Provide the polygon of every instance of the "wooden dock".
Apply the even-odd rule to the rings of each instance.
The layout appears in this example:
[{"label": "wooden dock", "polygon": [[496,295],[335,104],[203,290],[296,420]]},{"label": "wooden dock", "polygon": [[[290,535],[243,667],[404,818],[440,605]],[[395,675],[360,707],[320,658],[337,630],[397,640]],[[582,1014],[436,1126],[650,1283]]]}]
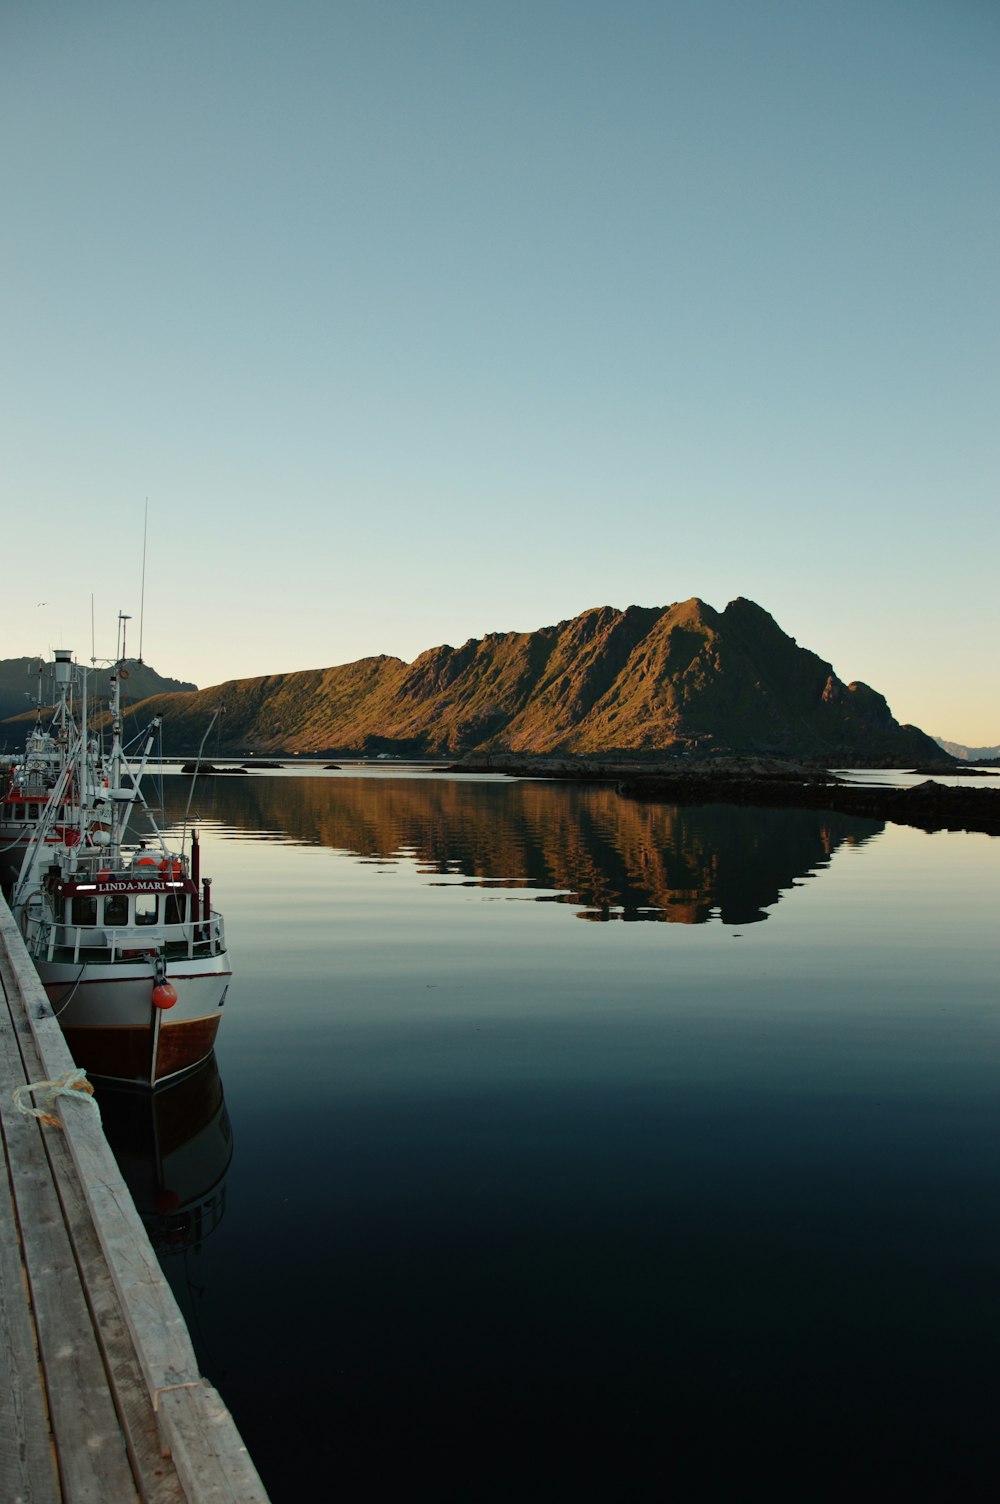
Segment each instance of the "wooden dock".
[{"label": "wooden dock", "polygon": [[80,1091],[58,1097],[52,1110],[63,1126],[48,1126],[15,1107],[12,1092],[26,1082],[54,1081],[75,1069],[65,1041],[5,902],[0,897],[0,1115],[7,1173],[0,1202],[0,1504],[132,1504],[267,1504],[267,1494],[221,1397],[200,1374],[189,1334],[101,1128],[98,1114]]}]

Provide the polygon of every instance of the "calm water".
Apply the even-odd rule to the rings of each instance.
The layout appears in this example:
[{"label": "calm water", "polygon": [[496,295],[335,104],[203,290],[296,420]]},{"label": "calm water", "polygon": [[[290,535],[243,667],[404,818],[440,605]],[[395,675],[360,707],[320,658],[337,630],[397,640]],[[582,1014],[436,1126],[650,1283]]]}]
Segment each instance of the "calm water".
[{"label": "calm water", "polygon": [[[146,1208],[206,1372],[228,1400],[276,1504],[313,1497],[552,1498],[659,1495],[740,1497],[754,1487],[808,1499],[835,1486],[968,1498],[995,1485],[1000,1317],[1000,1034],[996,908],[999,841],[798,810],[687,809],[622,802],[612,791],[499,780],[387,775],[221,778],[196,796],[206,856],[237,964],[217,1051],[227,1113],[206,1087],[201,1136],[174,1126],[169,1173],[149,1177]],[[186,783],[165,779],[169,810],[180,813]]]}]

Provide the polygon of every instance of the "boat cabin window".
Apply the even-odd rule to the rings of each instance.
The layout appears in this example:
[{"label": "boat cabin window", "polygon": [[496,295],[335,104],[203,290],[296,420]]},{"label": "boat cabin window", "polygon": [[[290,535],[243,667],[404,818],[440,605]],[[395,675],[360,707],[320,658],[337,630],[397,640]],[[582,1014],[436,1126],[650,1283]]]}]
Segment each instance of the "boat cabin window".
[{"label": "boat cabin window", "polygon": [[128,897],[122,893],[104,898],[104,923],[110,927],[126,926],[128,922]]},{"label": "boat cabin window", "polygon": [[154,893],[140,893],[135,896],[134,921],[137,926],[155,924],[158,917],[158,896]]},{"label": "boat cabin window", "polygon": [[169,924],[180,924],[185,922],[186,914],[186,895],[171,893],[166,896],[164,908],[164,923]]},{"label": "boat cabin window", "polygon": [[34,820],[39,817],[39,807],[37,804],[33,803],[27,806],[27,819]]},{"label": "boat cabin window", "polygon": [[71,901],[71,923],[78,926],[84,925],[89,926],[97,925],[97,901],[95,896],[74,896]]}]

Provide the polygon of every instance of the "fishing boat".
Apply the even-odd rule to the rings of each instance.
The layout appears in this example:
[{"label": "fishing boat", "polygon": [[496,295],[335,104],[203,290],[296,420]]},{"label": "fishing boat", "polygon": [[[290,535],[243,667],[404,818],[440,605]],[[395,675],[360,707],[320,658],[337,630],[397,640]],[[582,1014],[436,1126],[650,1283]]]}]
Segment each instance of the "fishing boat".
[{"label": "fishing boat", "polygon": [[35,799],[11,800],[24,816],[18,842],[23,854],[9,903],[76,1063],[90,1074],[155,1088],[195,1068],[213,1049],[231,973],[222,917],[212,906],[210,879],[201,875],[198,832],[184,833],[179,850],[169,848],[141,789],[160,718],[148,727],[137,765],[126,756],[121,735],[121,682],[125,664],[118,662],[110,675],[110,748],[88,729],[87,670],[73,663],[69,650],[56,650],[57,725],[44,775],[50,786],[25,778],[18,790],[33,788]]},{"label": "fishing boat", "polygon": [[69,697],[67,684],[51,710],[52,722],[44,723],[41,701],[41,675],[39,675],[39,698],[36,723],[28,735],[24,753],[16,758],[5,759],[0,798],[0,886],[5,894],[9,894],[23,864],[24,856],[42,813],[66,760],[69,731]]}]

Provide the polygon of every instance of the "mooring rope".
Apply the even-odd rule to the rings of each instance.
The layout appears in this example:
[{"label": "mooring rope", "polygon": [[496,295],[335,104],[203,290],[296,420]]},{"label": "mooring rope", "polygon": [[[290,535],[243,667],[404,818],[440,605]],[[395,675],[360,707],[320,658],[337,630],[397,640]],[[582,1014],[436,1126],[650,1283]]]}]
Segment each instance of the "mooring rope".
[{"label": "mooring rope", "polygon": [[86,960],[82,965],[79,973],[68,994],[64,998],[60,999],[60,1005],[58,1009],[53,1008],[53,1016],[57,1018],[60,1017],[75,995],[81,983],[87,964]]},{"label": "mooring rope", "polygon": [[33,1116],[51,1126],[62,1128],[63,1124],[57,1116],[38,1107],[26,1104],[24,1097],[34,1094],[39,1097],[46,1107],[54,1109],[57,1097],[63,1096],[70,1097],[87,1103],[95,1110],[100,1122],[101,1116],[99,1105],[94,1094],[94,1087],[86,1078],[85,1070],[77,1069],[67,1072],[57,1080],[44,1080],[15,1087],[12,1095],[14,1104],[22,1114]]}]

